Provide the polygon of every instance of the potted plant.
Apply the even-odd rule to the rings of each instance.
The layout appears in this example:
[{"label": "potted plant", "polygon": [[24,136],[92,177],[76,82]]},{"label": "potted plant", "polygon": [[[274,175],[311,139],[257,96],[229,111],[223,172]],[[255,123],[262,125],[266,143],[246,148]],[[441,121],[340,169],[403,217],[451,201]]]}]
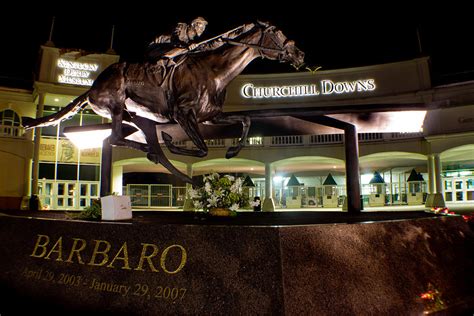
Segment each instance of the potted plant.
[{"label": "potted plant", "polygon": [[202,210],[212,216],[235,216],[238,209],[249,205],[248,196],[245,195],[242,189],[243,179],[239,177],[228,175],[221,176],[217,173],[212,173],[203,177],[203,186],[196,189],[189,189],[188,192],[190,198],[193,202],[195,210]]}]

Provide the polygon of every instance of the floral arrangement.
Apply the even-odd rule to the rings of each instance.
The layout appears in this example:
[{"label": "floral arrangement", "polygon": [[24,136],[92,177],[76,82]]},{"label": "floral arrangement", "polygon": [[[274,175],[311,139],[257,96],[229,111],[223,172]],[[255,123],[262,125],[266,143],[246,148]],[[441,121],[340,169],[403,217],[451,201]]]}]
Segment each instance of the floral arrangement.
[{"label": "floral arrangement", "polygon": [[249,205],[248,196],[242,191],[243,180],[242,178],[229,175],[220,176],[218,173],[212,173],[203,177],[204,186],[200,188],[188,190],[189,197],[193,200],[195,210],[196,209],[201,209],[207,212],[214,208],[224,208],[235,212],[240,208],[245,207]]}]

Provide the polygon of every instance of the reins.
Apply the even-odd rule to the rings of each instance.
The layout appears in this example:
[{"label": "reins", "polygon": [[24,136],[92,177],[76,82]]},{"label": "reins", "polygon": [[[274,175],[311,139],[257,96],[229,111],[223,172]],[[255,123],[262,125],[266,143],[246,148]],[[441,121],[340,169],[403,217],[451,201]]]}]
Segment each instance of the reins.
[{"label": "reins", "polygon": [[259,45],[252,44],[239,42],[237,41],[226,39],[222,39],[225,41],[230,44],[238,46],[241,46],[254,48],[260,50],[264,50],[273,51],[281,53],[285,51],[283,49],[279,49],[266,47]]}]

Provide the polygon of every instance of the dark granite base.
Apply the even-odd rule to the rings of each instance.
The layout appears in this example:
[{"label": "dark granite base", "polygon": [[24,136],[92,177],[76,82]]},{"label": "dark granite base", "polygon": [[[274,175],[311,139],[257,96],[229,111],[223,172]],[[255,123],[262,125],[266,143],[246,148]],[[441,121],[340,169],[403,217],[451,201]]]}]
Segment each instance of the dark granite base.
[{"label": "dark granite base", "polygon": [[[0,215],[0,286],[3,293],[0,315],[20,314],[30,308],[39,313],[60,314],[73,312],[121,315],[195,314],[235,314],[390,315],[420,314],[427,312],[458,314],[474,310],[474,234],[461,217],[424,216],[420,213],[404,220],[330,224],[329,220],[322,224],[272,226],[235,224],[216,221],[211,225],[169,223],[144,216],[125,222],[90,222]],[[435,300],[424,300],[419,297],[430,290],[435,291]]]}]

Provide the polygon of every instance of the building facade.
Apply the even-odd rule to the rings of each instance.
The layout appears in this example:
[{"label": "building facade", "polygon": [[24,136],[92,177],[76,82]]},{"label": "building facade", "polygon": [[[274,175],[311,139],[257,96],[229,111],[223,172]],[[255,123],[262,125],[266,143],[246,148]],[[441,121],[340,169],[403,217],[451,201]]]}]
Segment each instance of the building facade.
[{"label": "building facade", "polygon": [[[320,109],[321,113],[355,125],[358,132],[361,191],[365,206],[416,205],[440,205],[444,203],[474,203],[474,82],[462,82],[432,87],[428,57],[401,62],[338,70],[281,74],[239,76],[228,87],[224,112],[264,110],[270,112],[282,109]],[[20,207],[22,197],[38,194],[43,206],[52,209],[82,209],[99,195],[101,149],[78,150],[63,134],[64,127],[99,124],[105,121],[88,109],[57,126],[37,129],[37,136],[23,130],[21,120],[23,116],[44,116],[56,111],[84,92],[102,70],[119,59],[118,55],[94,54],[43,46],[40,69],[33,91],[4,88],[0,88],[0,109],[1,117],[0,157],[2,177],[0,196],[2,208]],[[281,116],[253,124],[246,146],[235,159],[224,159],[226,150],[237,142],[241,126],[231,126],[226,138],[206,139],[210,154],[203,158],[174,155],[163,147],[166,155],[178,169],[191,176],[199,176],[210,172],[229,173],[250,177],[255,187],[249,188],[250,197],[270,198],[276,209],[321,208],[342,208],[346,197],[344,137],[340,130]],[[172,176],[161,166],[148,161],[144,153],[124,148],[113,148],[112,188],[114,192],[130,195],[135,208],[183,207],[185,198],[185,185]],[[193,145],[184,134],[173,135],[176,144],[191,149]],[[353,113],[346,113],[349,107]]]}]

